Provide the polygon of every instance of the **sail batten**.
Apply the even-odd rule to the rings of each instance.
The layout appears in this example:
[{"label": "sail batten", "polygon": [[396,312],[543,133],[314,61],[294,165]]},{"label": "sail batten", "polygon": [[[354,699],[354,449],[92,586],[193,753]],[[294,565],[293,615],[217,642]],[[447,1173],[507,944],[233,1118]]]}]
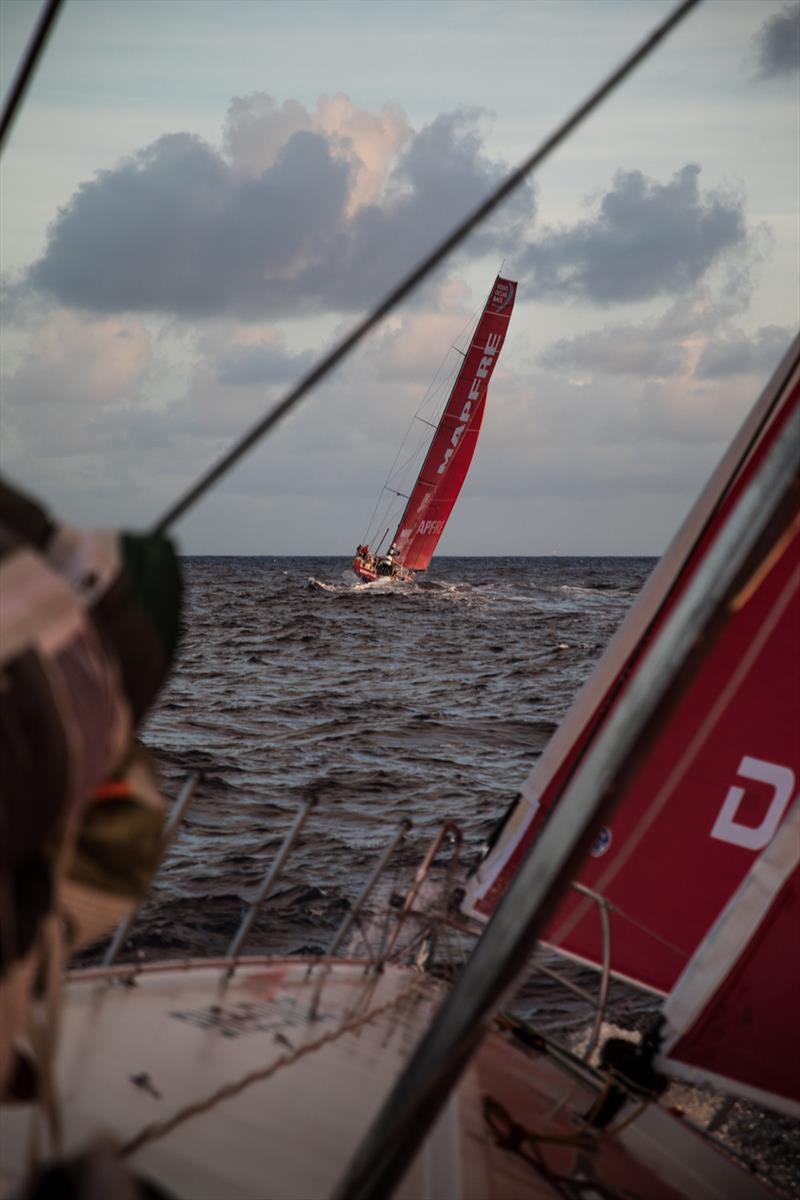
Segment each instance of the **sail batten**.
[{"label": "sail batten", "polygon": [[473,457],[484,414],[489,382],[503,345],[516,294],[516,282],[498,276],[479,320],[475,334],[467,350],[393,540],[398,564],[410,570],[425,570],[428,566],[462,487]]}]

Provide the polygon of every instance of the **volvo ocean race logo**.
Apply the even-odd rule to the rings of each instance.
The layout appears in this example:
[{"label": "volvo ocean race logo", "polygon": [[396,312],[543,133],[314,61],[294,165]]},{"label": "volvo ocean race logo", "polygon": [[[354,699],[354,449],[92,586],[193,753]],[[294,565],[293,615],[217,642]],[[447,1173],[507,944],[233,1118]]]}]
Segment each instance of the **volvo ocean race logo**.
[{"label": "volvo ocean race logo", "polygon": [[606,854],[612,842],[612,835],[611,830],[607,827],[603,825],[590,851],[591,856],[598,858]]},{"label": "volvo ocean race logo", "polygon": [[497,282],[490,303],[490,307],[494,312],[499,313],[503,311],[509,304],[514,297],[516,285],[508,281],[502,280]]}]

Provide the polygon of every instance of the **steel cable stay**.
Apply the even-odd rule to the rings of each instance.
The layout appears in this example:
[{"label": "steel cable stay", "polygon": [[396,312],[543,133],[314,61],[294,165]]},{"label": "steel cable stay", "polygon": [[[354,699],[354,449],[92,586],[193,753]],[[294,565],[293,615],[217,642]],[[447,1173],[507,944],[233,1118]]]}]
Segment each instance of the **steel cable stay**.
[{"label": "steel cable stay", "polygon": [[[450,395],[462,365],[456,362],[443,379],[439,379],[452,350],[456,348],[454,344],[443,356],[430,383],[409,423],[404,436],[386,476],[362,541],[368,544],[373,536],[373,529],[382,527],[387,521],[391,524],[390,515],[394,501],[389,502],[382,520],[375,520],[385,492],[394,490],[390,485],[396,480],[403,480],[409,473],[412,465],[421,454],[430,436],[427,431],[423,431],[414,447],[402,463],[399,462],[409,440],[416,421],[421,421],[435,429]],[[471,327],[470,344],[480,316],[480,310],[464,323],[455,340],[457,342],[463,337],[465,330]],[[428,421],[420,415],[430,404],[435,404],[433,415],[437,418],[433,423]]]},{"label": "steel cable stay", "polygon": [[[163,533],[181,517],[260,440],[265,436],[355,349],[372,330],[376,327],[476,230],[528,177],[656,48],[701,0],[683,0],[621,63],[519,166],[508,174],[499,186],[423,259],[343,338],[276,404],[183,494],[154,524],[153,532]],[[16,75],[0,119],[0,150],[12,125],[43,52],[63,0],[48,0]]]},{"label": "steel cable stay", "polygon": [[190,487],[153,525],[153,532],[164,532],[189,510],[215,483],[286,416],[363,341],[367,334],[373,330],[478,228],[528,177],[660,44],[701,0],[682,0],[677,6],[567,118],[516,168],[508,174],[500,185],[422,260],[308,372],[297,383],[284,397]]},{"label": "steel cable stay", "polygon": [[9,90],[0,119],[0,152],[13,126],[18,111],[43,55],[63,0],[47,0],[41,12]]},{"label": "steel cable stay", "polygon": [[[700,1],[683,0],[601,85],[526,159],[483,202],[337,343],[284,397],[190,487],[160,518],[153,529],[162,533],[187,512],[239,459],[296,407],[324,379],[481,224],[544,161],[661,42]],[[474,1024],[474,1032],[463,1039],[459,1052],[438,1062],[438,1077],[428,1094],[418,1094],[413,1100],[398,1087],[394,1093],[400,1101],[392,1153],[378,1163],[375,1154],[377,1135],[386,1114],[382,1112],[356,1154],[335,1193],[338,1200],[373,1200],[388,1195],[405,1162],[418,1143],[421,1129],[435,1117],[442,1096],[477,1042],[479,1019]],[[169,1121],[150,1123],[120,1149],[123,1156],[152,1140],[163,1136],[178,1124],[209,1109],[256,1081],[261,1081],[302,1056],[357,1028],[406,1000],[406,992],[390,1001],[357,1017],[297,1051],[261,1067],[178,1112]],[[0,142],[11,124],[62,0],[50,0],[14,86],[15,94],[4,111]],[[413,1091],[409,1077],[408,1092]]]}]

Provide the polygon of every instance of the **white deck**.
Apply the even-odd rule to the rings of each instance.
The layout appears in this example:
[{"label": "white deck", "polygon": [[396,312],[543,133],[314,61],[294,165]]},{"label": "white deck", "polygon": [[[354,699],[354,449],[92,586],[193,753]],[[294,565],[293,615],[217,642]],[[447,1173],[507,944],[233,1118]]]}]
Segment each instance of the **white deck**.
[{"label": "white deck", "polygon": [[[360,1140],[426,1025],[441,995],[434,982],[414,971],[392,967],[376,977],[355,961],[313,966],[303,959],[247,960],[227,982],[224,964],[167,965],[139,971],[129,987],[130,968],[74,975],[67,989],[58,1072],[68,1154],[104,1133],[123,1146],[149,1128],[154,1136],[128,1159],[137,1172],[154,1178],[183,1200],[314,1200],[330,1196]],[[683,1124],[653,1108],[619,1137],[600,1136],[588,1149],[577,1144],[574,1115],[587,1111],[595,1092],[547,1058],[525,1052],[494,1032],[486,1041],[395,1194],[405,1200],[533,1200],[561,1195],[534,1165],[493,1140],[483,1114],[483,1097],[490,1094],[525,1128],[572,1139],[567,1145],[540,1144],[549,1172],[572,1181],[600,1180],[623,1195],[658,1200],[687,1196],[705,1200],[753,1200],[764,1192]],[[0,1195],[20,1183],[31,1125],[31,1107],[3,1108],[0,1124]],[[157,1126],[200,1100],[207,1106],[160,1135]]]}]

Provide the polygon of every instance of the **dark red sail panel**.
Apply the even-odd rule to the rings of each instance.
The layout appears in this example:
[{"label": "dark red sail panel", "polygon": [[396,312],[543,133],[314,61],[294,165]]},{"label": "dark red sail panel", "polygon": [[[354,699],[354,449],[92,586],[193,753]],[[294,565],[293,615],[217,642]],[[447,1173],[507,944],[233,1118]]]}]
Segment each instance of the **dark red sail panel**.
[{"label": "dark red sail panel", "polygon": [[[602,895],[634,920],[613,919],[613,964],[619,972],[661,990],[668,990],[760,851],[779,826],[796,791],[800,769],[800,529],[755,592],[730,620],[692,687],[633,780],[614,819],[579,874],[579,882]],[[592,903],[573,894],[545,935],[549,941],[581,957],[600,962],[599,920]]]},{"label": "dark red sail panel", "polygon": [[667,1022],[664,1066],[688,1078],[739,1094],[800,1117],[800,839],[800,802],[796,803],[776,836],[760,856],[684,972],[663,1007]]},{"label": "dark red sail panel", "polygon": [[[611,825],[599,830],[595,848],[577,879],[617,908],[612,918],[612,966],[618,972],[664,992],[672,986],[702,938],[784,818],[800,775],[800,522],[790,513],[765,559],[680,703],[665,719],[658,739],[637,761]],[[800,405],[799,338],[722,466],[660,566],[597,671],[526,783],[521,801],[467,891],[466,910],[485,917],[491,913],[588,746],[635,672],[642,651],[677,602],[790,413]],[[602,962],[601,924],[593,900],[574,892],[551,922],[545,939],[564,951],[594,963]]]},{"label": "dark red sail panel", "polygon": [[517,283],[498,276],[480,319],[394,538],[399,564],[414,570],[425,570],[428,566],[463,484],[473,456],[483,418],[488,386],[504,341],[516,294]]}]

